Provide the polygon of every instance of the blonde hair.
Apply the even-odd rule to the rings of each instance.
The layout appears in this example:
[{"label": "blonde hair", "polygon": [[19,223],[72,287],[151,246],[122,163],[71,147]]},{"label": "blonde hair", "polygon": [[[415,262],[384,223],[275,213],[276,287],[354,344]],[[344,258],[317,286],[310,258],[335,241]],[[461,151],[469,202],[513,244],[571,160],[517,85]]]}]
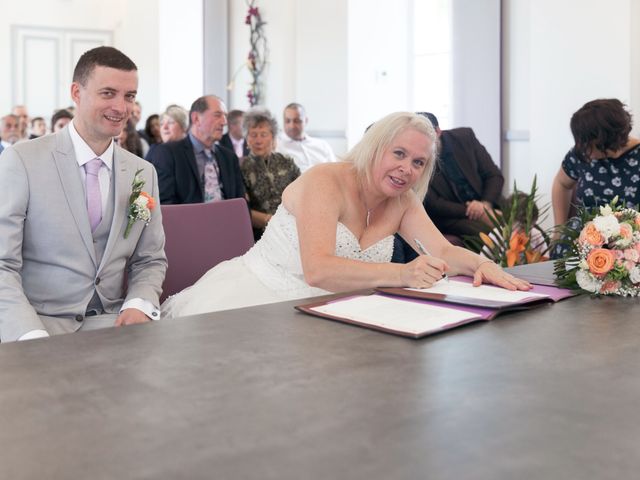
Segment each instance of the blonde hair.
[{"label": "blonde hair", "polygon": [[429,150],[425,151],[426,163],[423,173],[412,188],[417,195],[422,200],[426,194],[430,178],[433,171],[437,154],[437,139],[435,130],[431,123],[425,118],[410,112],[397,112],[388,115],[379,120],[369,127],[361,139],[344,157],[344,161],[351,162],[354,166],[358,179],[363,182],[370,183],[372,178],[372,171],[379,163],[384,153],[390,146],[396,137],[406,130],[413,129],[425,135],[432,142]]}]

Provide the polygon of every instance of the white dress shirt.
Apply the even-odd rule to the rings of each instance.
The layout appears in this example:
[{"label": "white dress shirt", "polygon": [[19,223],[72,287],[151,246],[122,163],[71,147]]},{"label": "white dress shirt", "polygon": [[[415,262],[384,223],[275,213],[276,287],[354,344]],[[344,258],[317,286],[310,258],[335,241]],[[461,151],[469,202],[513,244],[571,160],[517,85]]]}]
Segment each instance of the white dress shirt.
[{"label": "white dress shirt", "polygon": [[244,157],[244,149],[245,139],[241,137],[238,141],[231,135],[229,135],[229,137],[233,146],[234,150],[239,160],[240,159]]},{"label": "white dress shirt", "polygon": [[322,163],[336,161],[335,156],[329,144],[324,140],[311,137],[307,135],[303,140],[295,140],[282,133],[278,138],[276,151],[289,156],[293,158],[295,163],[300,169],[302,173],[314,165]]}]

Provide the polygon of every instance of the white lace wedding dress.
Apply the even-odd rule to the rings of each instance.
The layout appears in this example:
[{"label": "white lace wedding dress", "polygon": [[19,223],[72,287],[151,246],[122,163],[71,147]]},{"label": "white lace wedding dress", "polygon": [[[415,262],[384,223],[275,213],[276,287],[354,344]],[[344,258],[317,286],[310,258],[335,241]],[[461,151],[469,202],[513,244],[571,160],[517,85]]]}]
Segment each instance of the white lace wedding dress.
[{"label": "white lace wedding dress", "polygon": [[[299,245],[295,217],[280,205],[268,225],[261,239],[244,255],[222,263],[211,269],[192,286],[166,300],[162,307],[163,318],[172,318],[270,303],[326,294],[331,292],[309,286],[304,280],[300,257]],[[389,236],[364,250],[360,248],[358,240],[348,228],[338,222],[336,237],[336,255],[341,257],[376,263],[389,262],[393,252],[393,236]]]}]

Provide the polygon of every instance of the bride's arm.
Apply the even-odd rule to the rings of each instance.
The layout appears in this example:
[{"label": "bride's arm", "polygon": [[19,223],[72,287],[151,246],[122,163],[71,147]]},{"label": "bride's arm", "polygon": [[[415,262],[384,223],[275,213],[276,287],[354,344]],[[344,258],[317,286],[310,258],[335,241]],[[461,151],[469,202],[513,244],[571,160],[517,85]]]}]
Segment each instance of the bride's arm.
[{"label": "bride's arm", "polygon": [[503,271],[500,267],[490,260],[464,248],[452,245],[434,225],[416,196],[412,194],[411,206],[406,210],[400,225],[399,234],[415,249],[415,239],[419,240],[427,249],[430,254],[445,261],[448,269],[447,273],[451,275],[462,274],[474,277],[474,284],[478,285],[483,282],[491,283],[512,290],[518,289],[527,290],[531,288],[529,283],[518,279]]},{"label": "bride's arm", "polygon": [[420,257],[408,265],[388,263],[370,263],[335,256],[337,224],[342,212],[346,209],[346,197],[335,175],[336,170],[331,168],[316,168],[299,178],[291,190],[283,195],[286,207],[288,203],[292,203],[299,237],[301,260],[305,280],[309,285],[336,292],[383,286],[403,286],[424,287],[429,286],[441,277],[445,262],[435,257]]}]

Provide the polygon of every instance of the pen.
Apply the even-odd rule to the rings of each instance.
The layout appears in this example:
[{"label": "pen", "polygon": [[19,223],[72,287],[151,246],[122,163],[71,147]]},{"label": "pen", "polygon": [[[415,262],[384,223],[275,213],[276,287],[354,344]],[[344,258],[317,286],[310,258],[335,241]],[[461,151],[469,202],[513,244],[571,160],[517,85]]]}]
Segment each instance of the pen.
[{"label": "pen", "polygon": [[[414,241],[418,248],[421,254],[429,256],[432,256],[426,249],[419,239],[415,238],[414,237]],[[443,271],[442,278],[445,279],[448,283],[449,279],[448,275],[444,272]]]}]

